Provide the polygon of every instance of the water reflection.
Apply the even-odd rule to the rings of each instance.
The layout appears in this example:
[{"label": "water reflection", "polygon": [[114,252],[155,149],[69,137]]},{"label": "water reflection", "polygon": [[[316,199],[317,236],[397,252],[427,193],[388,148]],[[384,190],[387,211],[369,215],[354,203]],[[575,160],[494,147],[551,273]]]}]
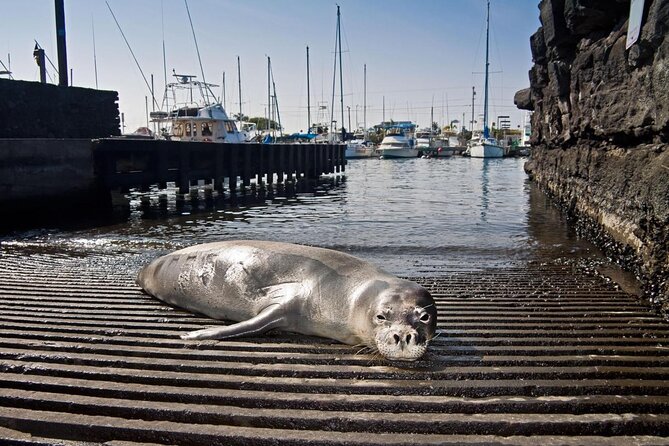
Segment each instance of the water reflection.
[{"label": "water reflection", "polygon": [[77,252],[102,252],[130,256],[139,263],[164,252],[197,243],[229,239],[267,239],[328,247],[345,251],[374,262],[395,274],[410,275],[498,267],[544,257],[582,253],[590,246],[578,240],[543,194],[527,182],[522,159],[489,160],[452,157],[437,159],[380,160],[368,159],[350,161],[345,175],[326,177],[317,182],[298,182],[295,186],[270,185],[234,195],[217,193],[208,186],[201,185],[184,198],[177,195],[176,190],[139,192],[132,191],[118,203],[125,213],[125,217],[86,228],[53,230],[16,234],[3,239],[3,246],[27,246]]}]

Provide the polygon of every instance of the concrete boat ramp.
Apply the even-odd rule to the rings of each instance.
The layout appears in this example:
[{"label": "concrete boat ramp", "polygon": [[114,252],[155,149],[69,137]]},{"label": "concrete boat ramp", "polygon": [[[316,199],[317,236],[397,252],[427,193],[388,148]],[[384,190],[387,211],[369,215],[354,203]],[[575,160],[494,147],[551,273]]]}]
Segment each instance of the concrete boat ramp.
[{"label": "concrete boat ramp", "polygon": [[22,256],[2,255],[0,276],[0,445],[90,444],[267,445],[533,444],[644,445],[669,443],[669,324],[645,304],[599,277],[589,275],[575,265],[535,264],[499,270],[448,273],[416,279],[432,291],[438,303],[440,335],[424,360],[414,364],[393,364],[328,340],[278,333],[237,342],[181,341],[177,334],[213,323],[209,320],[174,309],[140,292],[124,258],[67,256],[56,254],[38,254],[27,260]]}]

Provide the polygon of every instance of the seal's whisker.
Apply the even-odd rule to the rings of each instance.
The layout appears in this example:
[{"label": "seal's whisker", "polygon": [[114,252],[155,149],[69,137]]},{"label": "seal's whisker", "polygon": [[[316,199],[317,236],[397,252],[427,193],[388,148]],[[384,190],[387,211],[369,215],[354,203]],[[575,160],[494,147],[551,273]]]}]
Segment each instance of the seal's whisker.
[{"label": "seal's whisker", "polygon": [[431,339],[430,337],[430,341],[434,340],[438,338],[442,335],[443,332],[440,331],[436,333],[435,334]]}]

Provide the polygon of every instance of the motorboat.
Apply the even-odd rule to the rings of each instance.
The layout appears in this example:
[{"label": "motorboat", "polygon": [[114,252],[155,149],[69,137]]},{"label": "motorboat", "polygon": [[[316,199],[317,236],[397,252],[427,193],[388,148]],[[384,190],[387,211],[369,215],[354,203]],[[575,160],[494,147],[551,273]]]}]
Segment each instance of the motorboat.
[{"label": "motorboat", "polygon": [[415,126],[412,124],[408,125],[391,127],[387,129],[385,136],[377,149],[379,156],[384,159],[397,158],[415,158],[421,155],[416,146],[416,142],[413,130]]},{"label": "motorboat", "polygon": [[[251,137],[250,132],[242,132],[238,130],[235,120],[230,118],[221,104],[209,99],[215,97],[211,91],[211,87],[217,86],[195,80],[196,76],[174,74],[178,81],[166,85],[165,95],[166,99],[172,98],[172,106],[169,111],[155,111],[150,113],[151,121],[159,127],[157,137],[170,140],[223,143],[240,143],[247,142]],[[198,101],[194,101],[194,92],[198,93],[202,99]],[[181,97],[180,93],[185,93],[185,99]]]}]

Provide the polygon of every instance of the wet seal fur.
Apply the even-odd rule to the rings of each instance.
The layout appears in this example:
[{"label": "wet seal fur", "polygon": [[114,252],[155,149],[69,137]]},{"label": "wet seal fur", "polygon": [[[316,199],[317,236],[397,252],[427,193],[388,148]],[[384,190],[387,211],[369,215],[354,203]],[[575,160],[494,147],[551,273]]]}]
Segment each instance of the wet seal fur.
[{"label": "wet seal fur", "polygon": [[183,335],[183,339],[227,339],[261,334],[272,329],[276,329],[334,339],[346,344],[365,346],[391,360],[415,361],[425,353],[428,343],[435,335],[437,314],[433,299],[429,292],[416,283],[398,278],[356,257],[333,250],[286,243],[263,241],[226,241],[197,245],[177,251],[154,260],[139,272],[137,282],[147,293],[173,305],[218,319],[239,322],[228,326],[208,328]]}]

